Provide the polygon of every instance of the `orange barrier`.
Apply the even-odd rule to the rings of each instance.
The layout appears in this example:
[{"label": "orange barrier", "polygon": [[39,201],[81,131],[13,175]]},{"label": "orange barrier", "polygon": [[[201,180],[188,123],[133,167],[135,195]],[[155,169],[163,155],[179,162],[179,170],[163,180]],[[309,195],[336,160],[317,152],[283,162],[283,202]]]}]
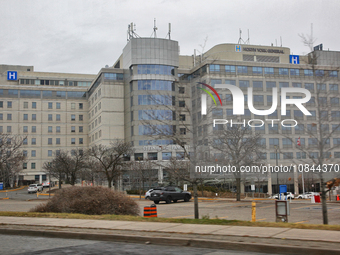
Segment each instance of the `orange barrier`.
[{"label": "orange barrier", "polygon": [[340,201],[339,194],[337,194],[336,201]]},{"label": "orange barrier", "polygon": [[153,217],[157,217],[157,208],[155,204],[153,204],[149,207],[144,207],[144,217],[149,218]]}]

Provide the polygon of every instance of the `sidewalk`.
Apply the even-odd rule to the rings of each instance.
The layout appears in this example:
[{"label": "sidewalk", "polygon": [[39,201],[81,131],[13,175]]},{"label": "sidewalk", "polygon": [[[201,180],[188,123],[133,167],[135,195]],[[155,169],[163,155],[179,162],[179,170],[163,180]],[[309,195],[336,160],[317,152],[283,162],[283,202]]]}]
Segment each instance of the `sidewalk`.
[{"label": "sidewalk", "polygon": [[227,249],[260,252],[280,253],[289,254],[340,254],[340,231],[316,230],[281,228],[273,228],[237,226],[213,225],[151,222],[118,221],[76,219],[41,218],[26,217],[0,217],[0,234],[31,235],[36,236],[83,239],[110,241],[118,241],[157,244]]}]

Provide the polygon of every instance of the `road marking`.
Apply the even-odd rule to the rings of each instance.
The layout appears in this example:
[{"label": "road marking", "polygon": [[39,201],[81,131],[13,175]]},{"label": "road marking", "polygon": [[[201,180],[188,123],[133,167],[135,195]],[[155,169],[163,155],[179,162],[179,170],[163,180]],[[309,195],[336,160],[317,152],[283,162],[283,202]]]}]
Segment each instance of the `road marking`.
[{"label": "road marking", "polygon": [[294,208],[291,209],[298,209],[305,208],[319,206],[317,205],[307,205],[309,206],[305,206]]},{"label": "road marking", "polygon": [[260,209],[265,208],[274,207],[274,205],[270,205],[268,206],[260,207],[256,207]]},{"label": "road marking", "polygon": [[305,221],[295,222],[295,224],[300,224],[301,223],[308,222],[308,220]]},{"label": "road marking", "polygon": [[170,217],[173,218],[177,218],[190,217],[195,216],[193,215],[188,215],[184,216],[180,216]]},{"label": "road marking", "polygon": [[256,221],[260,221],[265,220],[267,219],[265,218],[261,219],[257,219]]}]

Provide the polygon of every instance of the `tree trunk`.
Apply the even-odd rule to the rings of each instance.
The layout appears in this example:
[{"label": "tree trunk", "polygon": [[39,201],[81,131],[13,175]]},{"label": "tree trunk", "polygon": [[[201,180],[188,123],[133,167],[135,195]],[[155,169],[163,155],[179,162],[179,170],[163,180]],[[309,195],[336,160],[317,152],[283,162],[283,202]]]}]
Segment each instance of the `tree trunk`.
[{"label": "tree trunk", "polygon": [[239,178],[236,178],[236,186],[237,192],[236,201],[240,201],[241,199],[241,178],[237,177]]},{"label": "tree trunk", "polygon": [[[61,173],[59,175],[59,189],[63,188],[62,187],[62,183],[61,185],[62,180]],[[49,181],[51,185],[51,180],[49,180]]]},{"label": "tree trunk", "polygon": [[328,224],[328,215],[327,211],[326,196],[325,185],[323,177],[321,176],[320,180],[321,184],[321,194],[322,210],[323,220],[323,224]]},{"label": "tree trunk", "polygon": [[194,209],[195,219],[199,219],[199,215],[198,200],[197,183],[195,183],[197,182],[193,183],[194,200]]}]

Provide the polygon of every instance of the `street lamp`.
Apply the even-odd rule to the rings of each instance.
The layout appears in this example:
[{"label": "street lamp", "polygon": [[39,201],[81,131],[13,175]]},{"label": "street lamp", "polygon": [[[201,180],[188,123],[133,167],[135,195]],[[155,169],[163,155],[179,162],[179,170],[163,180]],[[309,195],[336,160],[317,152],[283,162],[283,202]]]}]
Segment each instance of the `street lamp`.
[{"label": "street lamp", "polygon": [[[277,145],[274,145],[275,151],[276,165],[277,167],[278,165],[278,156],[277,152],[279,148],[278,147]],[[277,193],[279,193],[279,182],[278,173],[280,172],[277,172]]]}]

